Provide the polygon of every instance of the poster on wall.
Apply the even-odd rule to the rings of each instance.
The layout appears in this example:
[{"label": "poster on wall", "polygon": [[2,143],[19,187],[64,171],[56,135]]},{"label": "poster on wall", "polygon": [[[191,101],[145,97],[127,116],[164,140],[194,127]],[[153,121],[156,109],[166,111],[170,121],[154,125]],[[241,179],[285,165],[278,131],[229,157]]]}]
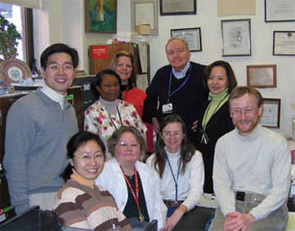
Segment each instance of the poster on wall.
[{"label": "poster on wall", "polygon": [[263,111],[261,119],[260,117],[260,122],[262,126],[270,128],[280,128],[280,113],[281,99],[267,98],[263,98]]},{"label": "poster on wall", "polygon": [[246,0],[218,0],[218,16],[222,16],[241,15],[255,15],[256,11],[256,0],[250,0],[244,1]]},{"label": "poster on wall", "polygon": [[295,56],[295,31],[274,31],[273,34],[273,55],[290,56]]},{"label": "poster on wall", "polygon": [[179,38],[184,39],[187,43],[190,51],[202,51],[201,34],[201,28],[199,27],[195,28],[191,28],[175,29],[171,29],[171,37],[175,38]]},{"label": "poster on wall", "polygon": [[295,21],[295,1],[293,0],[265,0],[265,22],[280,22]]},{"label": "poster on wall", "polygon": [[102,33],[116,33],[116,32],[117,0],[85,0],[85,32]]},{"label": "poster on wall", "polygon": [[250,19],[239,19],[237,20],[222,20],[221,23],[222,30],[223,48],[223,56],[251,56],[251,34]]}]

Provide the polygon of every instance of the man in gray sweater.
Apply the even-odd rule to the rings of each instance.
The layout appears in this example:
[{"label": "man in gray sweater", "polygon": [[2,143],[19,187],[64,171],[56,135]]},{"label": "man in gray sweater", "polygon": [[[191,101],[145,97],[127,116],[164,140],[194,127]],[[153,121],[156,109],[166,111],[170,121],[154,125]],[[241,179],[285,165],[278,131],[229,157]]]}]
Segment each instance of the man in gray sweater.
[{"label": "man in gray sweater", "polygon": [[6,171],[11,202],[14,207],[17,214],[20,213],[34,205],[39,205],[42,210],[51,210],[56,200],[56,194],[63,184],[63,180],[58,176],[61,174],[68,162],[66,158],[66,145],[70,137],[78,131],[77,119],[74,109],[65,99],[67,93],[67,89],[71,86],[75,77],[75,69],[79,63],[78,54],[76,50],[67,46],[68,45],[58,43],[50,46],[43,51],[40,59],[42,76],[45,81],[45,85],[36,91],[20,99],[12,105],[8,113],[6,126],[4,167]]}]

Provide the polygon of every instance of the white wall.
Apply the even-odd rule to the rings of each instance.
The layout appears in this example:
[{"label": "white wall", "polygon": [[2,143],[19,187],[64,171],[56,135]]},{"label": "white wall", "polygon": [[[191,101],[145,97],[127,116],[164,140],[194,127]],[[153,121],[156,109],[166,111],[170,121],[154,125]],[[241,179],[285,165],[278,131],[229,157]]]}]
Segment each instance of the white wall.
[{"label": "white wall", "polygon": [[[170,38],[170,29],[197,27],[201,27],[202,43],[202,52],[192,52],[190,60],[204,64],[208,64],[216,60],[221,59],[230,62],[237,76],[239,85],[246,85],[246,65],[277,64],[277,88],[260,89],[264,98],[281,98],[282,102],[281,109],[281,128],[277,130],[282,133],[289,136],[291,135],[291,118],[295,116],[295,95],[294,91],[295,81],[295,56],[272,56],[273,30],[294,30],[294,22],[264,23],[264,1],[260,0],[256,0],[256,14],[252,15],[217,17],[217,0],[197,0],[197,15],[188,16],[159,16],[159,34],[156,36],[147,36],[146,38],[150,43],[150,51],[151,73],[153,77],[156,70],[167,63],[164,49],[166,41]],[[35,10],[35,32],[38,37],[37,42],[36,57],[39,57],[43,49],[50,43],[59,41],[68,43],[78,49],[81,60],[79,68],[88,72],[88,49],[89,45],[100,44],[104,44],[106,40],[113,37],[114,35],[90,33],[85,34],[84,29],[84,8],[82,0],[43,0],[43,10]],[[228,19],[245,19],[251,18],[252,55],[245,57],[222,57],[221,20]],[[130,0],[117,0],[117,31],[127,32],[131,32],[130,5]]]}]

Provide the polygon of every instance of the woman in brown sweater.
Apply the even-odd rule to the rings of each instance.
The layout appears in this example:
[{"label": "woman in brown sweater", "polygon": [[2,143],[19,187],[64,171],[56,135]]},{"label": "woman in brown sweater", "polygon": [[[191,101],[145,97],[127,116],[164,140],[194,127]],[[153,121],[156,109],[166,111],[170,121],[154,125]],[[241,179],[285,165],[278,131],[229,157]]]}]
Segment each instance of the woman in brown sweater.
[{"label": "woman in brown sweater", "polygon": [[58,201],[54,211],[59,215],[59,220],[62,226],[67,226],[71,227],[95,230],[113,230],[117,229],[126,230],[131,230],[131,227],[123,214],[119,211],[111,194],[101,186],[95,186],[95,180],[101,172],[105,161],[105,147],[100,138],[96,135],[86,131],[82,131],[73,136],[70,140],[67,146],[67,154],[70,163],[62,175],[66,183],[61,189],[58,194]]}]

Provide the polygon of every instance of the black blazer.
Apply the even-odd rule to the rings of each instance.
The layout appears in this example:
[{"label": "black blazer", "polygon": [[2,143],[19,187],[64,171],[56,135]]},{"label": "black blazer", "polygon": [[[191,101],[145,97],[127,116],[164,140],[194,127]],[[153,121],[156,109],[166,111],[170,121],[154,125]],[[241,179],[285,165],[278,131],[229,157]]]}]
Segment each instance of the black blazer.
[{"label": "black blazer", "polygon": [[[201,143],[202,135],[202,120],[198,122],[198,127],[196,133],[196,139],[194,144],[198,150],[202,153],[204,164],[205,171],[205,175],[204,192],[209,193],[213,193],[213,185],[212,174],[213,170],[214,152],[216,143],[219,138],[228,132],[234,129],[234,126],[231,119],[229,109],[229,105],[228,101],[222,105],[216,113],[212,115],[212,116],[208,122],[205,130],[207,135],[210,141],[206,144]],[[204,108],[203,113],[203,118],[206,108]],[[210,105],[208,101],[207,106]]]}]

